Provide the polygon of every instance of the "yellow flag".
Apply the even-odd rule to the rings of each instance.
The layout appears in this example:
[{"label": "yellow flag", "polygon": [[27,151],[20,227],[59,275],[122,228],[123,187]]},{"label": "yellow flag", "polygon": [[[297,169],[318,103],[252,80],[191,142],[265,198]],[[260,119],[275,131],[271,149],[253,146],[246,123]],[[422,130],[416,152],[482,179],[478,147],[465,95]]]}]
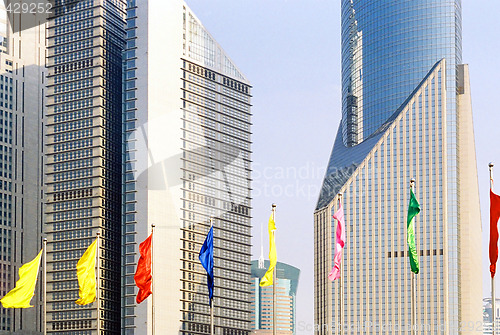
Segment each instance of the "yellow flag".
[{"label": "yellow flag", "polygon": [[77,274],[79,286],[79,293],[80,299],[76,300],[76,304],[83,305],[89,304],[95,301],[96,297],[96,275],[95,268],[96,264],[97,238],[87,249],[80,259],[77,264]]},{"label": "yellow flag", "polygon": [[8,292],[0,301],[4,308],[28,308],[33,307],[30,303],[30,301],[34,295],[36,284],[40,266],[40,262],[42,255],[43,248],[36,257],[31,261],[23,265],[19,270],[19,279],[16,283],[15,288]]},{"label": "yellow flag", "polygon": [[270,266],[269,268],[260,282],[260,286],[268,286],[273,285],[273,274],[277,261],[277,257],[275,241],[275,232],[276,228],[272,213],[268,224],[268,228],[270,240],[270,249],[269,254]]}]

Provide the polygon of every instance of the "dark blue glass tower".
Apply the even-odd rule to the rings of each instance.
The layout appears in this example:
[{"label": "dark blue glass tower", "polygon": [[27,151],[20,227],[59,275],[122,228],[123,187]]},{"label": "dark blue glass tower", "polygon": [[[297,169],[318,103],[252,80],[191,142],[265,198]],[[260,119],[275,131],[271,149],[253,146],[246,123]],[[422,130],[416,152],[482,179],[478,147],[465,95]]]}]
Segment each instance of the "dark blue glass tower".
[{"label": "dark blue glass tower", "polygon": [[[388,1],[342,0],[342,120],[328,166],[326,175],[317,205],[318,210],[330,201],[350,175],[350,171],[362,161],[375,143],[382,132],[397,114],[398,110],[436,63],[442,59],[446,60],[447,115],[448,129],[451,134],[456,134],[456,120],[457,64],[461,64],[462,55],[461,8],[461,0],[418,0]],[[456,140],[450,138],[448,157],[452,163],[456,158]],[[450,181],[456,180],[456,169],[450,169]]]},{"label": "dark blue glass tower", "polygon": [[456,85],[455,80],[456,65],[461,63],[462,56],[461,35],[461,0],[428,0],[378,1],[342,0],[342,131],[344,143],[349,147],[358,144],[375,132],[401,105],[435,64],[441,59],[446,59],[447,66],[449,114],[454,111]]}]

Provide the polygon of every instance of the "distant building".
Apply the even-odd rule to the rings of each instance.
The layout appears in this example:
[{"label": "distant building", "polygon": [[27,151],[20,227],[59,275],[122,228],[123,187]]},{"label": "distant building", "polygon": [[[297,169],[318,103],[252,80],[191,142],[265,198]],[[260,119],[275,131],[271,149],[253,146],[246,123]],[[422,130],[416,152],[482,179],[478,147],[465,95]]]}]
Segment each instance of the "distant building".
[{"label": "distant building", "polygon": [[[296,295],[300,271],[299,269],[285,263],[277,262],[277,298],[278,320],[277,319],[278,334],[295,334],[296,326]],[[252,334],[258,334],[263,335],[268,334],[272,334],[273,314],[273,286],[259,287],[260,279],[263,277],[269,266],[269,262],[267,259],[264,263],[254,260],[251,266],[251,280],[252,284],[251,291],[251,324]]]},{"label": "distant building", "polygon": [[[491,298],[484,298],[483,301],[483,334],[493,334],[493,329],[492,325],[493,317],[491,301]],[[495,303],[496,317],[496,332],[497,334],[500,329],[500,299],[496,299]]]}]

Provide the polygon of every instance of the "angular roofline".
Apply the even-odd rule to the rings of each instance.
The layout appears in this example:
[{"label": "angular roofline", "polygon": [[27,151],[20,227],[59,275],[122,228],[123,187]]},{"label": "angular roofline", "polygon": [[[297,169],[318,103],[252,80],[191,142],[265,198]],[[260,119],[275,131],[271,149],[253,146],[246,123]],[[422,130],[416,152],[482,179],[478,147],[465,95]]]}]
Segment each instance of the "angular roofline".
[{"label": "angular roofline", "polygon": [[[358,145],[351,147],[346,147],[343,142],[341,132],[341,123],[339,126],[333,148],[330,157],[327,170],[324,177],[322,187],[318,199],[315,212],[327,207],[344,185],[358,169],[360,165],[366,159],[381,140],[384,134],[398,117],[402,113],[409,103],[439,65],[445,62],[444,58],[436,62],[412,92],[392,115],[373,133]],[[340,166],[331,165],[333,157],[350,157],[352,161],[350,164],[340,163]],[[337,171],[334,175],[331,170],[332,168]]]},{"label": "angular roofline", "polygon": [[225,72],[221,69],[211,66],[192,58],[193,57],[186,56],[189,60],[199,65],[207,68],[231,78],[235,80],[240,81],[246,84],[250,85],[250,82],[243,72],[239,68],[218,42],[213,36],[206,28],[198,17],[194,12],[184,0],[182,1],[187,10],[195,19],[198,23],[204,30],[214,42],[221,51],[223,56],[227,58],[229,62],[233,65],[235,69],[242,77],[242,78],[233,75]]}]

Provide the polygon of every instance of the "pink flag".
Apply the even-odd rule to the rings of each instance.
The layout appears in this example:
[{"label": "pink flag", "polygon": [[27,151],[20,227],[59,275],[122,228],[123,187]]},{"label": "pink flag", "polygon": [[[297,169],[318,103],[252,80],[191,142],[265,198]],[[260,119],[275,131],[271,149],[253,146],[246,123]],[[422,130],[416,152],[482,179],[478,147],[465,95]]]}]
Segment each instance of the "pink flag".
[{"label": "pink flag", "polygon": [[344,247],[345,241],[345,224],[344,215],[343,211],[342,204],[340,204],[339,208],[333,216],[333,218],[337,220],[336,239],[336,244],[334,260],[334,266],[330,273],[329,272],[328,278],[332,281],[336,280],[336,279],[340,278],[340,265],[342,257],[342,252]]}]

